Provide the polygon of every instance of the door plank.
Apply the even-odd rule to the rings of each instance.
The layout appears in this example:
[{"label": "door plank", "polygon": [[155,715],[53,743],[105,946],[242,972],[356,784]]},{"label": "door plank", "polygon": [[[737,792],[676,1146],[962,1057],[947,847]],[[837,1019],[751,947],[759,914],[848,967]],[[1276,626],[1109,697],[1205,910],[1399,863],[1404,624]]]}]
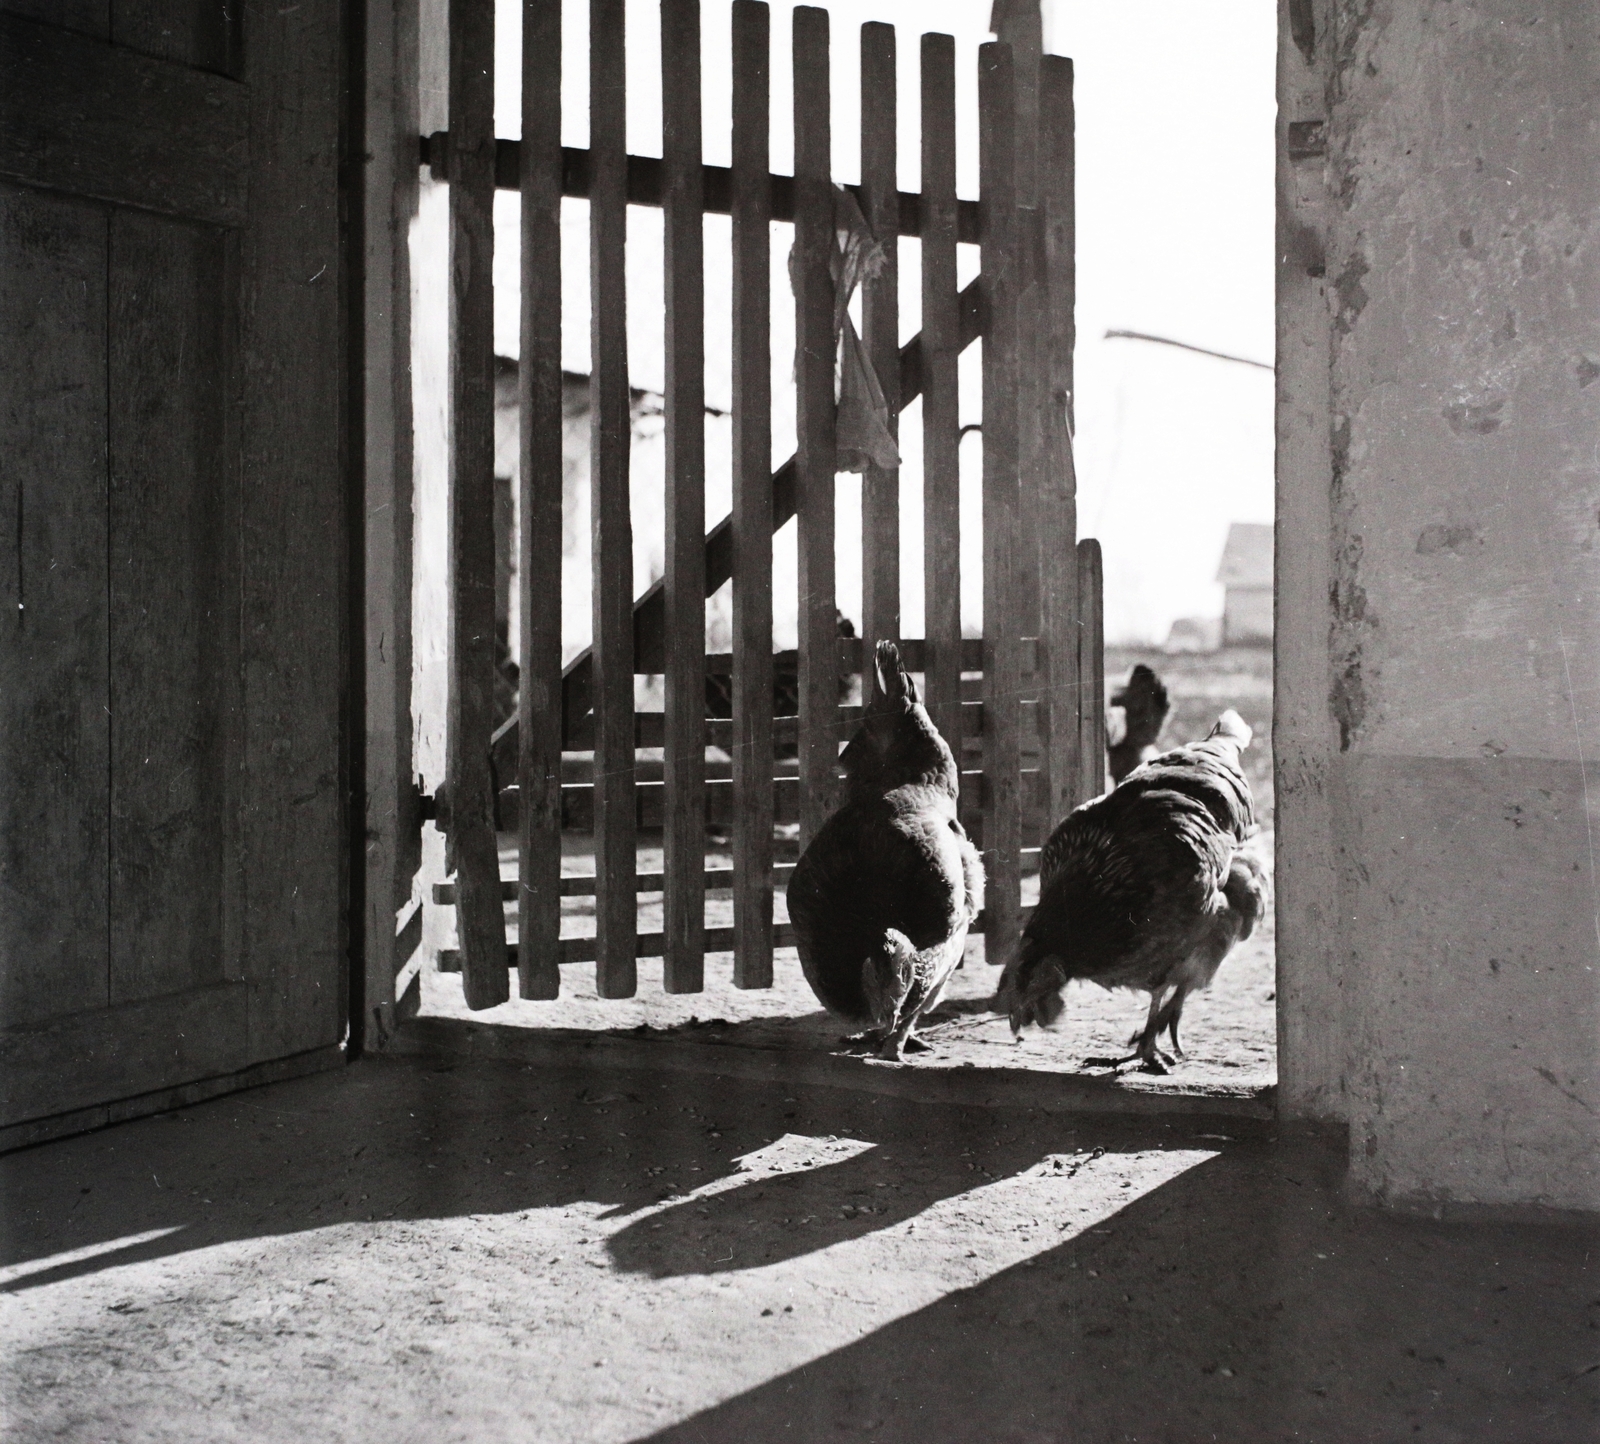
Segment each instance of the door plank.
[{"label": "door plank", "polygon": [[224,534],[225,235],[211,227],[120,209],[111,222],[109,359],[111,820],[110,827],[110,1000],[114,1003],[216,981],[223,976],[222,908],[228,835],[222,801],[225,782],[219,688],[227,670],[226,595],[230,578]]},{"label": "door plank", "polygon": [[346,1026],[348,869],[357,863],[344,765],[351,654],[347,584],[351,526],[360,526],[360,500],[346,480],[341,460],[351,424],[343,379],[342,236],[339,188],[340,18],[331,6],[251,10],[243,73],[252,99],[250,219],[238,239],[234,345],[238,354],[234,467],[240,579],[238,693],[243,729],[236,775],[240,910],[237,935],[249,989],[249,1064],[339,1044]]},{"label": "door plank", "polygon": [[771,433],[769,112],[770,108],[770,23],[768,6],[755,0],[735,0],[732,17],[733,47],[732,265],[733,269],[733,577],[732,732],[734,911],[734,983],[741,988],[771,987],[773,940],[773,799],[769,781],[773,774],[772,537]]},{"label": "door plank", "polygon": [[7,1125],[59,1114],[239,1069],[245,1044],[247,988],[239,982],[220,982],[209,986],[56,1017],[34,1027],[0,1029],[0,1117]]},{"label": "door plank", "polygon": [[250,90],[238,82],[118,48],[87,36],[0,12],[0,175],[33,185],[228,226],[241,225],[247,216]]},{"label": "door plank", "polygon": [[8,539],[0,549],[0,1023],[12,1027],[104,1003],[107,995],[107,894],[109,763],[106,561],[106,274],[109,218],[102,206],[0,185],[0,380],[0,520]]},{"label": "door plank", "polygon": [[197,69],[234,75],[240,60],[244,7],[230,0],[111,0],[111,37],[118,46]]}]

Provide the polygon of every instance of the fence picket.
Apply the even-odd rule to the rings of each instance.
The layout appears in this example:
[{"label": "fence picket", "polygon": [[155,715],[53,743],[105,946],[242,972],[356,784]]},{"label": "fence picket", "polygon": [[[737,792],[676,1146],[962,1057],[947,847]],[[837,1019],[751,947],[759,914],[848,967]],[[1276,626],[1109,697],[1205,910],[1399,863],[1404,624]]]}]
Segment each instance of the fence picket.
[{"label": "fence picket", "polygon": [[561,23],[558,4],[525,6],[523,30],[521,225],[521,360],[518,373],[520,429],[520,658],[518,780],[523,803],[519,835],[518,946],[519,994],[526,999],[551,999],[559,995],[561,812],[561,611],[559,589],[553,597],[532,579],[560,575],[562,556],[563,451],[562,438],[560,207],[562,191],[560,128]]},{"label": "fence picket", "polygon": [[838,702],[837,621],[835,594],[835,340],[833,326],[834,288],[829,259],[836,245],[832,188],[828,11],[801,5],[793,11],[795,219],[791,268],[796,300],[797,457],[795,471],[798,525],[800,779],[801,797],[800,843],[803,848],[815,835],[833,807],[838,750],[835,710]]},{"label": "fence picket", "polygon": [[449,474],[449,716],[447,769],[449,866],[457,872],[457,914],[467,1004],[473,1010],[493,1006],[509,997],[505,931],[494,824],[494,783],[490,763],[494,687],[493,370],[492,210],[494,184],[493,81],[494,9],[492,0],[450,0],[450,120],[453,150],[449,202],[450,240],[450,344],[451,440]]},{"label": "fence picket", "polygon": [[590,189],[591,353],[591,460],[594,621],[592,655],[595,726],[594,840],[597,877],[596,985],[602,998],[632,997],[636,990],[636,845],[633,720],[632,546],[629,475],[632,442],[626,328],[625,258],[627,182],[624,0],[590,0],[591,185]]},{"label": "fence picket", "polygon": [[961,344],[957,286],[957,241],[954,40],[949,35],[927,34],[921,40],[921,244],[925,643],[924,678],[927,706],[936,726],[960,758],[961,623],[958,364]]},{"label": "fence picket", "polygon": [[983,851],[986,869],[986,906],[990,920],[985,947],[991,963],[1007,956],[1016,936],[1020,904],[1020,859],[1021,837],[1019,716],[1020,699],[1018,535],[1018,368],[1016,306],[1016,211],[1014,155],[1016,113],[1011,52],[1007,46],[989,42],[980,48],[980,196],[984,225],[983,269],[985,320],[983,347],[983,637],[984,767]]},{"label": "fence picket", "polygon": [[735,803],[732,831],[734,908],[734,983],[741,988],[770,988],[773,974],[773,749],[771,393],[770,326],[770,192],[769,176],[770,26],[768,6],[760,0],[733,0],[732,278],[733,292],[733,538],[732,772]]},{"label": "fence picket", "polygon": [[1088,537],[1077,544],[1079,629],[1079,711],[1082,778],[1080,785],[1080,800],[1092,799],[1105,791],[1107,778],[1103,618],[1103,588],[1102,555],[1099,541]]},{"label": "fence picket", "polygon": [[[885,397],[889,435],[898,438],[899,394],[899,304],[897,146],[896,40],[893,26],[873,21],[860,27],[861,150],[861,189],[864,218],[884,254],[882,269],[862,282],[863,345]],[[899,469],[868,465],[862,480],[862,636],[869,645],[881,639],[900,640],[900,606]],[[876,688],[875,672],[869,662],[862,674],[862,700],[870,700]]]},{"label": "fence picket", "polygon": [[665,642],[664,990],[670,993],[700,992],[704,987],[705,743],[705,645],[704,550],[705,483],[703,209],[701,142],[700,23],[698,0],[661,0],[663,154],[665,174],[665,600],[667,619]]},{"label": "fence picket", "polygon": [[1045,833],[1081,800],[1082,763],[1080,753],[1076,547],[1076,481],[1071,429],[1075,290],[1074,239],[1074,130],[1072,61],[1047,55],[1041,61],[1039,163],[1045,269],[1048,280],[1047,344],[1041,361],[1047,372],[1041,398],[1045,423],[1045,461],[1040,498],[1039,531],[1041,711],[1040,719],[1041,769],[1047,773]]}]

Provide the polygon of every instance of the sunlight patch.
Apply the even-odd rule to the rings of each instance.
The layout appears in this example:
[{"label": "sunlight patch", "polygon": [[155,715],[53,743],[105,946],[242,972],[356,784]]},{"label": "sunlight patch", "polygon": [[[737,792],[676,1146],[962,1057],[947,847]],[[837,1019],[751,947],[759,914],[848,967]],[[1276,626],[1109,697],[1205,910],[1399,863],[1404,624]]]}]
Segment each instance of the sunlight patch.
[{"label": "sunlight patch", "polygon": [[6,1266],[0,1267],[0,1289],[27,1277],[54,1269],[69,1266],[106,1254],[134,1248],[180,1231],[186,1224],[156,1229]]}]

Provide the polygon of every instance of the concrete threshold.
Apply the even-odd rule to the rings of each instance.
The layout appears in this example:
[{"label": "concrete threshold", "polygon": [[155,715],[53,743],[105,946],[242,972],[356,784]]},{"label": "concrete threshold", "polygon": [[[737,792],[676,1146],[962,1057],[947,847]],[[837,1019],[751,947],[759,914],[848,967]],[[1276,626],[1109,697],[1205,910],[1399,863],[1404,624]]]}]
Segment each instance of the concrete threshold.
[{"label": "concrete threshold", "polygon": [[1093,1075],[1021,1068],[932,1063],[922,1060],[899,1064],[851,1053],[806,1046],[757,1045],[716,1036],[716,1027],[634,1030],[624,1034],[572,1029],[542,1029],[424,1016],[407,1023],[392,1040],[387,1052],[503,1060],[541,1067],[571,1067],[591,1063],[618,1068],[720,1076],[750,1081],[839,1088],[931,1104],[1037,1109],[1044,1112],[1156,1116],[1198,1116],[1273,1121],[1276,1088],[1183,1083],[1180,1078]]}]

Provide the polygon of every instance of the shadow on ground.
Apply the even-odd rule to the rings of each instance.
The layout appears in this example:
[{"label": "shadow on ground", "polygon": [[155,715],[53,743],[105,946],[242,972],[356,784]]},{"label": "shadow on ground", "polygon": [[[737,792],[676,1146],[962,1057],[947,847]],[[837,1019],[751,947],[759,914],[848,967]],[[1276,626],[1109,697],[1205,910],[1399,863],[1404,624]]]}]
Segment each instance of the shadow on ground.
[{"label": "shadow on ground", "polygon": [[[419,1312],[464,1254],[436,1239],[387,1286],[420,1293],[416,1317],[386,1303],[388,1332],[318,1316],[342,1440],[507,1439],[586,1437],[670,1441],[825,1440],[1294,1440],[1591,1440],[1600,1402],[1600,1237],[1593,1228],[1399,1220],[1344,1204],[1339,1140],[1274,1136],[1270,1125],[1237,1119],[1093,1116],[892,1096],[808,1083],[610,1066],[573,1049],[569,1063],[540,1066],[421,1057],[376,1060],[0,1158],[7,1288],[18,1297],[138,1259],[167,1258],[216,1244],[386,1220],[503,1220],[536,1232],[542,1211],[582,1205],[606,1235],[598,1257],[536,1260],[540,1285],[575,1308],[576,1324],[531,1316],[531,1251],[479,1272],[496,1292],[464,1352],[448,1347],[450,1319]],[[65,1356],[58,1342],[17,1350],[9,1367],[15,1418],[72,1419],[73,1390],[90,1391],[82,1360],[115,1354],[118,1373],[93,1385],[96,1419],[119,1418],[130,1389],[212,1388],[205,1369],[234,1364],[228,1398],[254,1440],[328,1437],[310,1374],[295,1375],[268,1327],[180,1357],[141,1319],[142,1299],[98,1313]],[[881,1323],[850,1326],[849,1279],[799,1312],[758,1306],[764,1269],[898,1230],[957,1204],[972,1211],[954,1245],[1024,1260]],[[606,1340],[609,1376],[626,1379],[630,1348],[701,1384],[697,1403],[649,1413],[599,1392],[573,1416],[542,1413],[550,1379],[527,1372],[530,1346],[555,1378],[597,1349]],[[628,1337],[582,1301],[607,1274],[624,1293],[702,1277],[716,1327],[671,1342],[671,1322]],[[1071,1173],[1092,1160],[1101,1192],[1085,1231],[1022,1215],[984,1216],[985,1201],[1030,1169]],[[1171,1149],[1196,1160],[1146,1192],[1117,1180]],[[809,1148],[812,1165],[757,1178],[737,1160]],[[177,1232],[91,1257],[61,1257],[160,1229]],[[329,1282],[263,1277],[262,1296]],[[337,1246],[361,1269],[364,1229]],[[463,1417],[485,1399],[485,1372],[499,1416]],[[736,1358],[745,1372],[725,1388],[714,1371]],[[236,1366],[251,1348],[270,1384]],[[786,1329],[787,1351],[762,1341],[764,1328]]]}]

